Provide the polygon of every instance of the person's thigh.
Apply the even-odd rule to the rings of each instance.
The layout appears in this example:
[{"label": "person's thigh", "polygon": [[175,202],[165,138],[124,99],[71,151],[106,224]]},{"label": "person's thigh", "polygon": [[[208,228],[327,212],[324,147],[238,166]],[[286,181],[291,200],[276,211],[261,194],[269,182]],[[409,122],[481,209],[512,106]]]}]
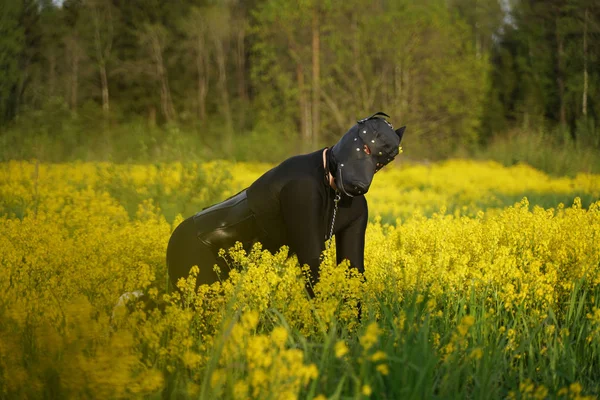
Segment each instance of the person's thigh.
[{"label": "person's thigh", "polygon": [[[227,275],[227,268],[223,260],[218,260],[210,246],[198,239],[197,235],[197,231],[192,217],[185,220],[176,228],[171,237],[167,249],[167,264],[169,273],[169,277],[174,287],[180,278],[187,278],[192,267],[199,266],[199,273],[197,279],[197,285],[214,283],[220,279],[225,279]],[[214,270],[214,264],[218,264],[222,272],[220,277]]]}]

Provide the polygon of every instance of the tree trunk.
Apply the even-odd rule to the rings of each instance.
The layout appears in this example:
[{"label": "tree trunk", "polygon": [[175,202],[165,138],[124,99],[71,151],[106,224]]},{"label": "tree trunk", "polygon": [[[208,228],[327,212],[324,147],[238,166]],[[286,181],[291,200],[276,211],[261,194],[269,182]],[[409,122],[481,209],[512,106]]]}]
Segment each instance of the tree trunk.
[{"label": "tree trunk", "polygon": [[216,39],[215,48],[218,70],[218,87],[221,98],[222,113],[225,119],[226,126],[225,147],[226,152],[231,152],[233,139],[233,124],[228,92],[227,87],[226,62],[224,49],[222,41]]},{"label": "tree trunk", "polygon": [[583,65],[584,69],[583,74],[583,87],[582,110],[583,117],[587,116],[587,108],[588,86],[588,49],[587,40],[588,18],[588,10],[586,7],[584,15],[584,22],[583,45]]},{"label": "tree trunk", "polygon": [[[354,73],[354,77],[349,77],[347,87],[355,87],[353,93],[360,90],[359,94],[360,102],[356,104],[361,107],[363,111],[370,109],[368,88],[368,84],[360,64],[359,62],[354,62],[352,65]],[[358,18],[356,15],[352,24],[352,33],[354,38],[353,43],[353,50],[354,60],[360,60],[363,53],[360,46],[361,38],[361,31],[358,25]]]},{"label": "tree trunk", "polygon": [[[105,49],[103,46],[100,29],[101,22],[100,24],[99,10],[95,7],[93,7],[92,11],[94,27],[94,39],[96,54],[96,60],[98,64],[101,81],[102,104],[103,114],[106,119],[109,114],[109,95],[108,80],[106,68],[106,61],[112,45],[112,35],[109,35],[108,41],[109,41]],[[112,32],[112,20],[109,19],[109,31]]]},{"label": "tree trunk", "polygon": [[100,70],[102,90],[102,107],[104,116],[108,118],[110,108],[109,105],[109,94],[108,81],[106,69],[104,62],[100,66]]},{"label": "tree trunk", "polygon": [[51,52],[49,58],[49,78],[48,82],[49,88],[48,93],[51,98],[55,95],[56,85],[56,57],[53,49]]},{"label": "tree trunk", "polygon": [[246,115],[245,111],[248,100],[248,96],[245,77],[245,29],[242,21],[239,21],[240,26],[236,33],[236,75],[238,96],[240,100],[239,105],[239,116],[238,118],[239,126],[243,127],[245,124],[245,119]]},{"label": "tree trunk", "polygon": [[171,121],[174,117],[175,113],[171,97],[168,79],[162,55],[162,47],[156,32],[151,32],[151,42],[157,76],[161,87],[160,95],[161,101],[161,108],[164,116],[167,121]]},{"label": "tree trunk", "polygon": [[309,150],[311,139],[310,111],[308,101],[306,94],[304,71],[302,64],[298,62],[296,69],[297,77],[298,93],[300,120],[300,134],[301,134],[303,150]]},{"label": "tree trunk", "polygon": [[79,61],[79,51],[78,46],[75,40],[73,39],[71,49],[71,69],[70,92],[70,104],[71,110],[76,110],[77,106],[78,98],[78,85]]},{"label": "tree trunk", "polygon": [[392,103],[393,101],[393,107],[397,109],[401,108],[402,96],[402,88],[403,90],[402,83],[402,62],[398,62],[394,65],[393,76],[393,85],[394,89]]},{"label": "tree trunk", "polygon": [[407,95],[405,92],[405,86],[403,82],[404,70],[403,68],[404,62],[397,62],[394,67],[394,97],[392,100],[392,102],[394,109],[398,110],[398,117],[404,116],[406,109]]},{"label": "tree trunk", "polygon": [[205,41],[200,35],[197,40],[196,65],[198,77],[198,90],[197,94],[198,98],[198,117],[200,121],[204,121],[206,118],[206,98],[208,89],[208,85],[206,75],[207,68],[205,68]]},{"label": "tree trunk", "polygon": [[476,33],[476,40],[475,38],[476,46],[476,57],[478,60],[481,59],[482,51],[482,46],[481,39],[479,33]]},{"label": "tree trunk", "polygon": [[402,70],[401,74],[402,74],[401,80],[402,84],[402,92],[403,94],[401,100],[402,107],[403,113],[409,113],[410,104],[409,101],[411,98],[410,75],[410,71],[407,65],[409,63],[404,62],[402,66]]},{"label": "tree trunk", "polygon": [[320,101],[321,97],[320,78],[320,34],[319,11],[316,5],[313,10],[312,27],[312,76],[313,80],[312,101],[312,144],[313,146],[319,143],[320,135],[319,131],[320,125]]},{"label": "tree trunk", "polygon": [[248,101],[248,97],[246,81],[245,76],[245,30],[243,26],[237,31],[237,40],[236,65],[238,93],[239,98],[240,98],[244,104]]},{"label": "tree trunk", "polygon": [[557,48],[556,61],[557,76],[556,76],[559,93],[559,119],[560,125],[564,128],[566,125],[566,116],[565,93],[564,70],[564,41],[559,31],[559,18],[557,15],[556,20],[555,32]]},{"label": "tree trunk", "polygon": [[31,73],[30,69],[31,61],[31,57],[28,57],[24,62],[24,63],[20,68],[22,69],[22,73],[17,83],[16,97],[14,105],[14,116],[19,115],[21,106],[23,101],[24,92],[26,88],[26,84],[29,80],[29,77]]},{"label": "tree trunk", "polygon": [[[383,109],[391,110],[390,106],[392,103],[393,96],[392,94],[393,88],[389,87],[392,85],[385,84],[381,86],[380,93],[380,103]],[[389,64],[384,64],[381,69],[378,75],[381,82],[386,82],[388,77],[392,75],[389,71],[390,71]],[[396,114],[393,112],[393,116]]]}]

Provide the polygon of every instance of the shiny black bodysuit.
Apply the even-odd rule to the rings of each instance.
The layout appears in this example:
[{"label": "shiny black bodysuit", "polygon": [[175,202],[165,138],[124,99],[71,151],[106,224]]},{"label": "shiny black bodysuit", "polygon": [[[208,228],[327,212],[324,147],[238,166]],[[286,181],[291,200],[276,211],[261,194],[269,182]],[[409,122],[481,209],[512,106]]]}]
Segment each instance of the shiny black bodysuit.
[{"label": "shiny black bodysuit", "polygon": [[[223,273],[229,269],[224,260],[217,255],[220,248],[227,249],[239,241],[248,249],[253,243],[260,241],[264,248],[274,252],[284,245],[288,245],[291,252],[296,254],[300,263],[309,265],[314,283],[318,280],[320,258],[331,228],[335,192],[326,181],[322,155],[323,149],[313,153],[292,157],[264,174],[245,190],[221,203],[212,206],[183,221],[172,234],[167,251],[167,261],[170,278],[174,284],[180,277],[187,277],[192,266],[199,265],[198,284],[217,282],[219,277],[212,269],[216,263]],[[367,202],[363,195],[352,197],[343,196],[339,202],[333,232],[336,236],[337,263],[347,258],[353,267],[364,273],[364,255],[365,233],[368,217]]]}]

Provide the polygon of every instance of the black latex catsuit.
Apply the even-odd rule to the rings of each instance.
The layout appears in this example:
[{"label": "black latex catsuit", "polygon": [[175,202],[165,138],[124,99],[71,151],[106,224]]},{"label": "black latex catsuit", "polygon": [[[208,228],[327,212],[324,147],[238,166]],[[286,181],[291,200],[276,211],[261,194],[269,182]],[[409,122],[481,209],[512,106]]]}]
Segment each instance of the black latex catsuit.
[{"label": "black latex catsuit", "polygon": [[[274,252],[284,245],[288,245],[291,252],[296,254],[300,263],[309,265],[314,284],[318,279],[320,257],[331,229],[335,193],[326,180],[322,149],[309,154],[292,157],[267,172],[245,190],[221,203],[212,206],[183,221],[172,234],[167,251],[167,261],[171,282],[176,283],[179,278],[187,277],[192,266],[199,265],[200,271],[197,280],[198,284],[212,283],[220,279],[212,269],[215,264],[219,265],[222,272],[221,279],[229,268],[223,259],[218,257],[219,248],[227,249],[240,240],[246,249],[259,240],[267,250]],[[368,215],[366,199],[362,195],[354,197],[340,196],[333,232],[336,236],[336,250],[338,263],[345,259],[360,272],[364,271],[364,241]],[[312,294],[311,287],[307,285],[308,292]]]}]

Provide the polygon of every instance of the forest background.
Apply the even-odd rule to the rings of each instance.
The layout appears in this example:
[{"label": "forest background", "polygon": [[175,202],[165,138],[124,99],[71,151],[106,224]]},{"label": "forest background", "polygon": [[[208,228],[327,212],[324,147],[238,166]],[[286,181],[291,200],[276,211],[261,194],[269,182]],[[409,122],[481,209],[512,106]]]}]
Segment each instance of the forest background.
[{"label": "forest background", "polygon": [[333,144],[356,120],[380,110],[390,113],[393,124],[409,126],[403,143],[405,160],[419,162],[455,157],[492,158],[508,166],[522,161],[553,174],[600,172],[600,3],[594,0],[343,0],[245,0],[65,0],[59,3],[48,0],[3,0],[0,4],[0,161],[32,158],[47,162],[72,161],[150,162],[226,158],[237,160],[277,162],[292,154]]}]

